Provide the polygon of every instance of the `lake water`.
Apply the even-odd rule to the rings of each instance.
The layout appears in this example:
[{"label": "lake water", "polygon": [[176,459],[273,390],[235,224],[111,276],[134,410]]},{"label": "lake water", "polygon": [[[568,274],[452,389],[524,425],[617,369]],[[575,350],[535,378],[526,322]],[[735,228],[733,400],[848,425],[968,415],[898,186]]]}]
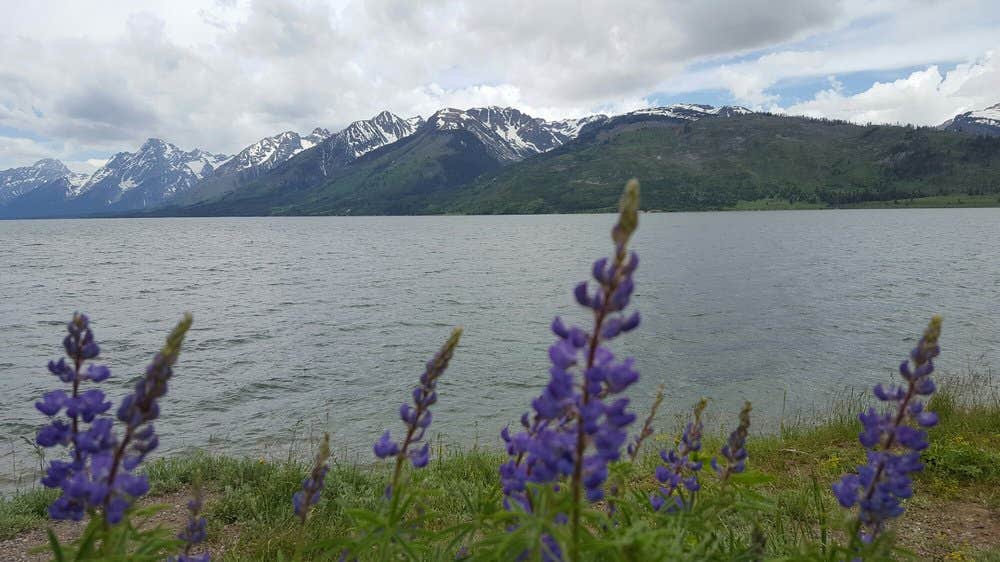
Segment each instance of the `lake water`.
[{"label": "lake water", "polygon": [[[456,324],[466,327],[462,343],[440,386],[433,430],[445,443],[493,445],[500,426],[518,417],[547,381],[548,324],[556,313],[581,321],[585,316],[571,302],[572,285],[588,276],[591,260],[610,251],[611,214],[570,216],[253,218],[0,221],[0,485],[8,489],[37,466],[27,442],[43,419],[31,403],[58,382],[45,369],[46,360],[60,356],[64,325],[75,309],[88,313],[114,376],[105,386],[116,399],[124,394],[184,310],[196,317],[158,423],[163,454],[202,448],[217,453],[270,456],[287,454],[289,442],[329,429],[340,458],[368,462],[371,443],[385,427],[398,428],[397,409],[429,358]],[[752,400],[762,425],[785,410],[826,408],[848,390],[888,379],[932,313],[945,315],[941,369],[958,371],[981,355],[995,365],[1000,357],[1000,209],[643,214],[635,246],[642,256],[634,303],[643,315],[643,326],[617,343],[618,350],[635,355],[643,377],[632,393],[641,415],[661,381],[668,385],[667,419],[703,395],[712,398],[711,409],[732,419],[743,398]]]}]

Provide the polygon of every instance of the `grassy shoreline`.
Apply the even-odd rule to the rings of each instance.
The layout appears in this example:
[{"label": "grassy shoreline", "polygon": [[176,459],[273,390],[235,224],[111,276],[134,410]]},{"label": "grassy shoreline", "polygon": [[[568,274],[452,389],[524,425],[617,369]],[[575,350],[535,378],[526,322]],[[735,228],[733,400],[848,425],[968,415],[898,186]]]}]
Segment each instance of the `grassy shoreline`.
[{"label": "grassy shoreline", "polygon": [[[841,209],[924,209],[947,208],[1000,208],[1000,195],[979,195],[957,194],[882,201],[870,201],[832,205],[820,202],[800,201],[772,198],[738,201],[735,205],[723,207],[645,209],[643,213],[667,213],[682,212],[689,213],[736,211],[836,210]],[[594,208],[556,212],[523,212],[501,213],[456,212],[448,211],[406,214],[366,214],[356,215],[299,213],[295,214],[274,213],[222,214],[174,214],[152,211],[139,213],[133,212],[112,214],[72,215],[49,217],[0,218],[0,221],[56,220],[73,219],[117,219],[212,218],[318,217],[322,216],[337,217],[430,216],[488,216],[521,215],[530,216],[541,215],[616,214],[616,207],[598,207]]]},{"label": "grassy shoreline", "polygon": [[856,203],[832,205],[825,203],[821,203],[769,198],[750,201],[740,201],[735,205],[723,210],[744,211],[787,210],[819,210],[842,209],[897,209],[920,208],[989,208],[1000,207],[1000,194],[981,195],[953,194],[918,198],[877,201],[868,201]]},{"label": "grassy shoreline", "polygon": [[[946,384],[930,405],[941,417],[941,423],[930,431],[931,446],[924,453],[925,470],[916,477],[915,494],[905,515],[894,525],[902,540],[922,559],[1000,561],[1000,404],[992,380]],[[209,546],[216,560],[275,560],[279,552],[290,553],[299,537],[289,498],[299,487],[306,470],[304,463],[195,454],[156,460],[146,468],[152,484],[151,501],[181,502],[199,478],[208,494]],[[768,557],[788,555],[800,537],[816,536],[822,520],[830,521],[843,516],[828,485],[864,460],[856,439],[858,425],[851,412],[833,412],[821,422],[784,427],[778,434],[750,436],[750,465],[759,480],[756,490],[771,508],[761,510],[759,522],[768,536]],[[436,444],[431,465],[413,476],[418,485],[432,493],[425,507],[425,526],[441,529],[474,517],[463,497],[498,502],[500,495],[496,469],[505,456],[498,450],[453,450]],[[306,531],[310,540],[319,541],[352,533],[345,512],[377,506],[389,473],[385,464],[365,466],[333,463],[323,496]],[[38,487],[0,501],[0,553],[44,541],[45,509],[54,494]],[[676,436],[666,431],[648,441],[639,463],[624,473],[634,486],[649,492],[655,483],[651,475],[658,460],[657,450],[671,445]],[[722,436],[706,437],[705,451],[717,451]],[[73,525],[60,524],[58,531],[72,538]],[[153,522],[169,527],[177,522],[167,517]],[[740,522],[734,522],[734,532],[744,532]]]}]

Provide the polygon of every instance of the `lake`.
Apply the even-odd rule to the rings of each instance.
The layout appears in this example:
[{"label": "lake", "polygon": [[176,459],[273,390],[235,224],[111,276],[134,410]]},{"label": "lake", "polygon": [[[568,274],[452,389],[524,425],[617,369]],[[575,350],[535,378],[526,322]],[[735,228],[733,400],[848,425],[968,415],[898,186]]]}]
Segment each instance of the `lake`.
[{"label": "lake", "polygon": [[[336,455],[348,461],[370,462],[370,444],[384,428],[400,428],[396,412],[428,360],[456,324],[466,327],[462,343],[440,385],[433,434],[446,444],[494,446],[501,425],[516,420],[547,381],[548,324],[557,313],[579,322],[586,317],[572,302],[572,286],[588,276],[592,260],[610,252],[611,215],[241,218],[0,221],[0,454],[0,486],[26,485],[37,462],[27,442],[44,419],[32,402],[58,383],[44,365],[60,355],[65,323],[76,309],[89,314],[113,377],[103,386],[117,399],[127,391],[184,310],[196,316],[158,422],[163,454],[194,450],[268,457],[302,453],[300,445],[323,430],[331,431]],[[641,418],[660,382],[668,385],[663,427],[701,396],[711,397],[710,409],[729,423],[744,398],[754,401],[757,427],[766,427],[785,412],[825,410],[849,392],[890,378],[933,312],[945,315],[940,369],[956,373],[979,361],[995,364],[1000,357],[1000,209],[936,209],[643,214],[634,246],[642,258],[633,305],[644,315],[640,329],[616,341],[616,350],[635,355],[643,378],[631,393]]]}]

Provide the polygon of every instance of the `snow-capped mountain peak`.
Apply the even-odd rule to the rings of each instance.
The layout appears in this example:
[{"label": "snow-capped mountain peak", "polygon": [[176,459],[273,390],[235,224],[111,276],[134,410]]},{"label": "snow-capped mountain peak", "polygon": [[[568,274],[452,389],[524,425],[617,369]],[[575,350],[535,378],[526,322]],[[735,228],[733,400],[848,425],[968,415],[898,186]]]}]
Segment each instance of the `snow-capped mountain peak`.
[{"label": "snow-capped mountain peak", "polygon": [[355,159],[377,148],[395,142],[412,134],[416,129],[414,121],[401,118],[388,111],[382,111],[371,119],[356,121],[334,136],[341,138],[352,153]]},{"label": "snow-capped mountain peak", "polygon": [[979,135],[1000,136],[1000,103],[992,106],[979,110],[965,112],[955,116],[954,118],[942,124],[939,128],[947,130]]},{"label": "snow-capped mountain peak", "polygon": [[675,104],[667,106],[647,108],[633,111],[625,115],[648,115],[668,117],[676,119],[692,121],[710,116],[721,116],[728,117],[753,113],[750,109],[739,106],[723,106],[717,107],[699,104]]},{"label": "snow-capped mountain peak", "polygon": [[[610,120],[608,116],[599,114],[581,118],[552,121],[532,117],[517,109],[492,106],[465,110],[450,108],[439,110],[428,119],[428,125],[440,130],[467,130],[476,136],[499,161],[517,161],[539,153],[551,150],[576,138],[586,126]],[[625,114],[621,117],[641,117],[648,116],[663,117],[684,121],[692,121],[711,116],[730,117],[752,113],[750,109],[734,106],[715,107],[695,104],[675,104],[670,106],[642,109]]]},{"label": "snow-capped mountain peak", "polygon": [[140,146],[139,152],[151,151],[152,150],[166,151],[177,148],[162,139],[150,137]]},{"label": "snow-capped mountain peak", "polygon": [[49,173],[61,175],[67,175],[72,173],[62,162],[56,159],[46,158],[37,161],[30,167],[42,173]]},{"label": "snow-capped mountain peak", "polygon": [[270,137],[266,137],[246,147],[230,159],[216,167],[216,176],[225,176],[240,173],[247,179],[251,179],[269,171],[301,152],[317,146],[331,136],[330,131],[324,128],[316,127],[307,135],[301,135],[294,131],[285,131]]},{"label": "snow-capped mountain peak", "polygon": [[20,167],[0,171],[0,205],[26,194],[50,182],[62,179],[72,182],[80,182],[86,175],[73,173],[61,161],[54,159],[42,159],[29,166]]},{"label": "snow-capped mountain peak", "polygon": [[293,131],[285,131],[270,137],[266,137],[246,147],[233,157],[218,167],[217,175],[227,175],[244,172],[254,176],[267,172],[303,150],[311,147],[320,142],[321,129],[315,129],[312,134],[305,138]]},{"label": "snow-capped mountain peak", "polygon": [[550,122],[550,127],[555,131],[565,136],[570,139],[576,138],[584,127],[593,123],[598,123],[607,120],[609,116],[602,114],[596,114],[581,118],[573,119],[566,119]]},{"label": "snow-capped mountain peak", "polygon": [[[185,151],[170,143],[156,138],[150,138],[145,141],[136,153],[121,152],[117,154],[85,182],[72,188],[71,196],[98,200],[108,205],[120,204],[127,208],[144,208],[169,199],[191,188],[201,180],[214,173],[216,167],[227,160],[227,156],[198,149]],[[136,195],[128,195],[135,190]]]},{"label": "snow-capped mountain peak", "polygon": [[186,154],[185,164],[200,180],[212,174],[218,166],[230,159],[229,156],[221,154],[213,154],[200,149],[196,149]]},{"label": "snow-capped mountain peak", "polygon": [[301,137],[302,141],[303,149],[307,149],[317,145],[331,136],[332,134],[328,129],[318,127],[313,129],[309,135],[303,136]]},{"label": "snow-capped mountain peak", "polygon": [[969,112],[968,114],[971,118],[992,124],[1000,125],[1000,103],[994,105],[981,110]]},{"label": "snow-capped mountain peak", "polygon": [[355,121],[342,130],[330,136],[316,147],[319,158],[320,175],[325,177],[342,167],[372,151],[410,136],[423,124],[423,119],[419,116],[404,119],[388,111],[382,111],[370,119]]},{"label": "snow-capped mountain peak", "polygon": [[467,120],[471,120],[471,118],[465,111],[453,108],[446,108],[437,111],[428,118],[427,123],[430,126],[440,130],[455,130],[463,128],[462,123]]},{"label": "snow-capped mountain peak", "polygon": [[428,119],[427,124],[439,130],[466,130],[476,136],[493,156],[501,161],[517,161],[533,155],[553,149],[576,137],[582,127],[587,124],[604,118],[604,116],[595,116],[582,119],[571,119],[550,122],[540,118],[532,117],[517,109],[491,106],[464,110],[449,108],[439,110]]}]

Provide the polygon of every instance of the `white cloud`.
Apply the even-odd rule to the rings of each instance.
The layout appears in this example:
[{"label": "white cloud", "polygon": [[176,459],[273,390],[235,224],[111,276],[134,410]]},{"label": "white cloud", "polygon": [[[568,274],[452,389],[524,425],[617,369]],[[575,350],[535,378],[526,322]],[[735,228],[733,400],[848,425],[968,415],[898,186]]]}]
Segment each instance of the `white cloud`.
[{"label": "white cloud", "polygon": [[992,0],[963,0],[960,4],[919,1],[805,0],[634,0],[625,4],[610,0],[512,0],[492,2],[473,0],[216,0],[213,4],[192,0],[104,0],[98,4],[61,0],[22,3],[0,22],[0,137],[41,139],[30,150],[9,140],[0,143],[0,168],[27,163],[39,146],[51,150],[48,155],[78,162],[138,146],[148,136],[162,137],[180,146],[232,153],[258,138],[283,130],[335,129],[388,108],[401,115],[425,114],[444,106],[510,105],[547,118],[578,116],[597,111],[616,112],[646,106],[656,93],[690,93],[696,103],[701,90],[725,89],[743,103],[764,107],[780,103],[771,89],[782,80],[803,76],[834,76],[859,70],[893,68],[972,59],[996,44],[998,15]]},{"label": "white cloud", "polygon": [[836,88],[821,91],[811,100],[787,107],[787,113],[842,119],[857,122],[896,123],[910,123],[924,125],[937,125],[959,113],[992,105],[1000,101],[1000,56],[992,50],[979,60],[959,65],[943,75],[938,66],[931,66],[924,70],[916,71],[905,78],[885,83],[877,82],[865,91],[852,95],[845,95]]},{"label": "white cloud", "polygon": [[779,46],[763,54],[734,62],[721,60],[716,64],[707,64],[695,71],[682,73],[663,83],[663,91],[672,93],[716,89],[726,90],[740,103],[764,109],[779,101],[772,88],[786,80],[821,77],[867,71],[883,71],[942,63],[974,60],[996,46],[1000,30],[1000,14],[994,2],[967,0],[952,2],[925,2],[901,0],[883,0],[879,2],[853,2],[845,6],[845,11],[851,14],[850,23],[841,25],[830,31],[818,33],[797,45]]},{"label": "white cloud", "polygon": [[18,164],[15,165],[28,165],[40,159],[52,156],[52,148],[39,143],[31,139],[25,138],[10,137],[0,136],[0,154],[7,155],[8,159]]},{"label": "white cloud", "polygon": [[[341,2],[274,0],[228,1],[208,5],[190,0],[109,1],[85,7],[70,0],[26,3],[0,25],[0,130],[17,129],[92,153],[132,149],[147,136],[162,136],[185,148],[196,146],[230,153],[258,138],[285,129],[336,128],[387,108],[401,114],[426,114],[442,106],[511,105],[551,117],[583,114],[606,107],[630,107],[650,94],[656,84],[695,58],[758,48],[795,39],[833,24],[840,13],[839,3],[825,0],[749,0],[743,10],[734,10],[723,0],[693,3],[682,0],[635,0],[625,9],[617,2],[511,0],[506,2],[380,0]],[[0,157],[0,166],[24,159],[6,150]]]},{"label": "white cloud", "polygon": [[622,113],[650,106],[650,100],[643,97],[628,97],[608,100],[596,106],[572,105],[546,106],[534,105],[527,100],[519,87],[511,84],[491,85],[479,85],[453,89],[446,89],[437,84],[432,84],[412,90],[409,94],[412,113],[426,116],[439,109],[446,107],[462,108],[487,106],[516,107],[532,116],[548,119],[576,118],[601,112],[612,114]]},{"label": "white cloud", "polygon": [[93,158],[80,161],[67,160],[65,163],[67,167],[74,171],[89,174],[96,171],[107,163],[109,159],[105,158]]},{"label": "white cloud", "polygon": [[75,159],[73,155],[81,152],[81,147],[54,143],[44,143],[28,138],[0,136],[0,154],[9,159],[12,163],[8,166],[0,166],[0,170],[9,167],[26,166],[44,158],[58,158],[71,170],[84,173],[92,173],[102,166],[107,162],[107,158],[92,158],[80,160]]}]

